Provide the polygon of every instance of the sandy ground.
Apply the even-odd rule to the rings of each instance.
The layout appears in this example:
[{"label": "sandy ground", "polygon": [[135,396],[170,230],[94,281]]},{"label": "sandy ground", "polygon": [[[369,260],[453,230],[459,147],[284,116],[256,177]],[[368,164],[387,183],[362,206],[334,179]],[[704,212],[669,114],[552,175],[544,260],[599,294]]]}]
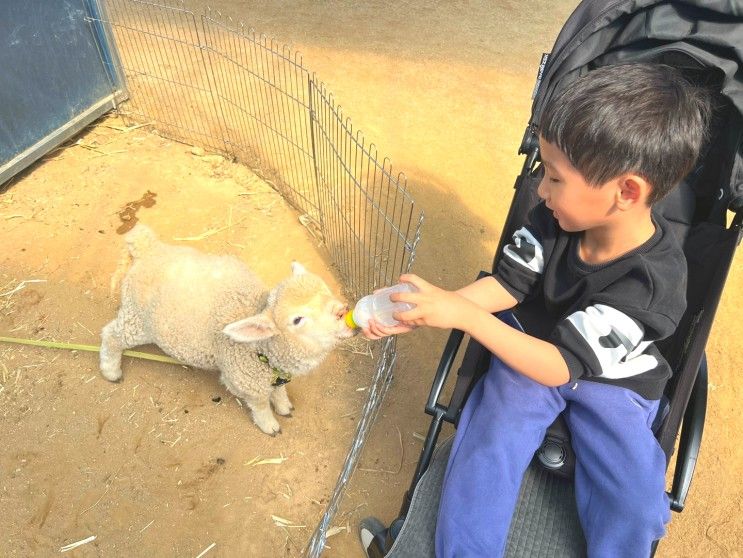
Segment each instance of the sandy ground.
[{"label": "sandy ground", "polygon": [[[304,53],[305,64],[326,82],[348,115],[406,175],[415,198],[427,216],[415,270],[425,278],[452,289],[473,279],[479,270],[489,268],[521,161],[516,153],[529,113],[533,81],[541,52],[547,51],[575,2],[564,1],[434,3],[422,1],[360,3],[299,1],[289,7],[285,3],[212,0],[211,6],[279,39]],[[266,514],[257,519],[239,500],[250,495],[263,509],[299,523],[297,508],[320,515],[318,510],[281,487],[285,481],[296,492],[295,475],[250,468],[272,477],[252,477],[243,468],[257,454],[271,457],[282,454],[277,442],[259,437],[236,404],[223,401],[213,410],[210,396],[221,392],[215,380],[176,370],[131,363],[128,383],[115,392],[95,376],[95,363],[82,354],[56,356],[54,372],[35,385],[26,366],[51,358],[48,353],[25,349],[18,382],[38,394],[31,402],[18,400],[16,415],[33,414],[36,427],[26,426],[17,437],[52,437],[33,452],[5,452],[2,461],[4,510],[13,510],[19,519],[11,549],[19,555],[41,553],[91,533],[91,526],[105,524],[110,546],[90,546],[104,556],[120,555],[123,545],[139,543],[132,555],[195,555],[213,541],[215,557],[234,555],[228,549],[258,556],[256,539],[268,540],[269,555],[294,555],[308,530],[278,530]],[[16,267],[0,283],[30,278],[41,269],[60,280],[75,281],[78,292],[90,298],[66,303],[67,317],[56,323],[55,313],[33,309],[56,297],[70,296],[63,285],[55,292],[48,285],[28,284],[19,310],[34,316],[34,323],[2,323],[2,332],[23,325],[27,334],[50,334],[83,342],[116,306],[102,294],[108,267],[100,254],[85,248],[82,239],[103,237],[110,246],[117,225],[116,209],[141,198],[148,188],[160,194],[154,207],[139,210],[141,216],[164,210],[160,223],[171,236],[198,234],[209,227],[218,227],[228,220],[228,200],[217,200],[192,224],[191,208],[174,209],[163,202],[163,183],[176,183],[180,172],[195,172],[190,166],[164,164],[162,149],[149,154],[136,166],[146,176],[135,178],[136,188],[119,192],[118,173],[99,169],[110,157],[85,159],[84,167],[106,188],[88,189],[74,202],[84,206],[83,214],[73,204],[30,237],[17,234],[9,252],[2,253],[2,273],[10,263]],[[743,297],[740,257],[735,261],[707,351],[712,379],[704,443],[686,510],[675,515],[657,555],[670,557],[740,556],[743,452],[736,441],[743,419],[740,402],[742,357],[736,352],[741,332],[738,309]],[[422,411],[445,332],[420,330],[400,340],[397,376],[350,485],[339,524],[349,524],[352,533],[341,532],[330,539],[327,557],[360,556],[354,528],[358,519],[373,514],[385,520],[395,517],[420,451],[419,434],[426,433],[428,419]],[[125,442],[135,456],[143,446],[145,457],[129,461],[106,456],[97,437],[108,436],[109,443],[134,429],[126,423],[132,411],[124,405],[139,397],[141,442]],[[349,413],[358,408],[362,383],[354,373],[335,372]],[[55,476],[32,469],[53,458],[67,464],[76,492]],[[316,419],[302,432],[307,450],[294,447],[296,452],[329,451],[326,446],[311,446],[328,422]],[[53,198],[63,186],[40,181],[26,200]],[[59,440],[68,426],[96,440],[73,446]],[[162,499],[144,514],[139,503],[145,494],[163,489]],[[330,389],[322,379],[308,389],[308,412],[319,400],[309,397]],[[66,403],[56,387],[61,382],[71,385],[77,406]],[[186,491],[201,502],[194,510],[179,496]],[[334,480],[319,479],[318,493],[325,497]],[[178,374],[170,389],[162,392],[155,389],[166,378]],[[92,411],[80,403],[91,398],[107,405]],[[0,202],[1,215],[27,214]],[[111,213],[95,211],[96,203],[106,196]],[[4,238],[17,223],[0,219]],[[77,240],[69,233],[83,227],[88,232]],[[81,152],[60,162],[77,165]],[[68,538],[49,540],[49,528]],[[179,423],[166,422],[176,406]],[[220,239],[214,249],[234,248]],[[323,460],[332,469],[337,454]],[[335,364],[347,367],[345,352]],[[158,553],[155,548],[172,548],[174,553]],[[351,436],[352,418],[342,435]],[[30,535],[18,535],[27,525]],[[143,470],[152,475],[143,483]]]},{"label": "sandy ground", "polygon": [[[79,556],[195,556],[215,542],[213,555],[298,556],[320,518],[350,444],[374,363],[367,342],[358,336],[331,355],[315,374],[287,386],[296,408],[291,418],[281,418],[283,433],[272,439],[253,426],[246,409],[218,383],[216,375],[171,364],[124,358],[124,381],[110,384],[98,374],[97,353],[0,344],[0,430],[5,448],[0,457],[0,514],[5,518],[0,544],[2,556],[50,556],[64,545],[95,535],[97,540],[70,553]],[[154,228],[163,239],[188,244],[209,252],[233,254],[246,261],[270,286],[290,273],[290,260],[297,259],[324,278],[335,292],[343,291],[317,242],[298,220],[299,215],[271,188],[244,167],[138,129],[126,128],[118,118],[107,118],[15,180],[0,197],[0,221],[5,244],[0,263],[0,335],[98,345],[100,328],[115,316],[118,297],[109,295],[109,280],[121,254],[122,234],[138,219]]]}]

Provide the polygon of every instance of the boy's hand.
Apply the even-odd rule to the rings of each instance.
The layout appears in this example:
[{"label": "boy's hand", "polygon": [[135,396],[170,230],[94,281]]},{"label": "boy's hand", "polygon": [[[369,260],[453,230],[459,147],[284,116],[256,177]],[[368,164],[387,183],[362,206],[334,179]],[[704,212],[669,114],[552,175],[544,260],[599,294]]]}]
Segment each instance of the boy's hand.
[{"label": "boy's hand", "polygon": [[401,323],[401,327],[411,328],[422,325],[445,329],[456,329],[467,330],[466,326],[474,313],[483,309],[471,301],[457,293],[439,288],[412,274],[403,274],[399,280],[416,286],[419,292],[409,293],[396,293],[390,296],[392,301],[408,302],[416,306],[411,310],[394,314],[393,317]]},{"label": "boy's hand", "polygon": [[401,324],[394,326],[386,326],[379,324],[372,319],[370,319],[367,328],[362,328],[362,333],[367,339],[374,340],[380,339],[387,336],[400,334],[409,332],[416,327]]},{"label": "boy's hand", "polygon": [[[377,340],[389,336],[407,333],[416,327],[413,325],[405,325],[401,323],[399,325],[391,326],[386,326],[378,323],[372,318],[370,318],[366,328],[361,328],[362,335],[370,340]],[[372,291],[376,294],[380,289]]]},{"label": "boy's hand", "polygon": [[369,321],[368,327],[362,329],[362,334],[368,339],[375,340],[388,336],[406,333],[422,325],[446,329],[457,329],[466,330],[466,326],[473,313],[483,309],[473,302],[457,293],[439,288],[412,274],[405,274],[400,277],[400,281],[414,285],[419,291],[412,293],[394,293],[389,298],[395,302],[405,302],[414,304],[415,308],[408,311],[392,314],[399,324],[394,326],[386,326],[376,323],[373,319]]}]

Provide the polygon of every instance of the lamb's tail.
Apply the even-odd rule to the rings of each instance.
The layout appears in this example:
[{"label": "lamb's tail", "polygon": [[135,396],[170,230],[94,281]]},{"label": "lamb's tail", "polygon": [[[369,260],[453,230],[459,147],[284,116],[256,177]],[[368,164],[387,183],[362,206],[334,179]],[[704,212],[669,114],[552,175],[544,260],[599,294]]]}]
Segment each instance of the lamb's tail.
[{"label": "lamb's tail", "polygon": [[150,228],[138,222],[124,238],[125,244],[119,262],[110,282],[110,293],[112,294],[116,292],[123,278],[129,269],[134,259],[141,257],[151,250],[158,240],[155,234]]},{"label": "lamb's tail", "polygon": [[142,256],[151,250],[152,246],[158,242],[157,235],[148,227],[141,223],[137,223],[125,236],[126,249],[132,258],[137,258]]}]

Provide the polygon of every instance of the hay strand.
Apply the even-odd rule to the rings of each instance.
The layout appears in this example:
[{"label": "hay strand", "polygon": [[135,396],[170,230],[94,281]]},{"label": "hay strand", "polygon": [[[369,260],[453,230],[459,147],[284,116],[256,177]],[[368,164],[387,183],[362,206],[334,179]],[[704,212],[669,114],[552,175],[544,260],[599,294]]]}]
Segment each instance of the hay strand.
[{"label": "hay strand", "polygon": [[271,517],[273,519],[274,523],[277,527],[290,528],[306,528],[306,525],[298,525],[294,523],[290,520],[272,514]]},{"label": "hay strand", "polygon": [[197,558],[201,558],[214,548],[216,546],[216,542],[213,542],[206,548],[200,553],[195,557]]},{"label": "hay strand", "polygon": [[35,283],[48,282],[44,279],[31,279],[29,280],[23,280],[13,289],[4,293],[0,293],[0,296],[8,296],[13,294],[18,291],[22,290],[27,284],[31,283]]},{"label": "hay strand", "polygon": [[[100,346],[38,340],[15,338],[0,336],[0,342],[10,343],[41,347],[83,351],[94,352],[100,352]],[[165,363],[176,364],[182,364],[181,362],[168,356],[141,352],[137,351],[125,350],[122,355],[126,356]]]},{"label": "hay strand", "polygon": [[91,542],[96,539],[96,535],[94,535],[82,540],[66,545],[60,548],[61,553],[67,552],[85,544]]},{"label": "hay strand", "polygon": [[250,466],[251,467],[261,465],[266,465],[273,464],[278,465],[288,460],[288,458],[283,456],[274,458],[261,459],[261,456],[258,456],[243,464],[246,466]]},{"label": "hay strand", "polygon": [[219,227],[215,228],[211,228],[198,235],[194,236],[184,237],[173,237],[173,241],[199,241],[221,232],[225,230],[231,229],[232,227],[241,223],[245,220],[245,218],[241,219],[234,223],[231,222],[231,216],[228,223],[229,224]]}]

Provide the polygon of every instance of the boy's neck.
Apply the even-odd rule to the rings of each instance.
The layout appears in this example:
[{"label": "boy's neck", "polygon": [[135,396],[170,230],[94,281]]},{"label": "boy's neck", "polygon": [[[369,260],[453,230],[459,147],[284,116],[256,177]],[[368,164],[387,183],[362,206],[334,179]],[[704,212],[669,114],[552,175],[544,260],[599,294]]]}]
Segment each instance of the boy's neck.
[{"label": "boy's neck", "polygon": [[642,212],[634,219],[619,219],[609,222],[602,226],[584,231],[579,246],[579,255],[584,262],[591,265],[598,265],[614,260],[644,244],[652,237],[655,231],[655,225],[652,220],[650,208]]}]

